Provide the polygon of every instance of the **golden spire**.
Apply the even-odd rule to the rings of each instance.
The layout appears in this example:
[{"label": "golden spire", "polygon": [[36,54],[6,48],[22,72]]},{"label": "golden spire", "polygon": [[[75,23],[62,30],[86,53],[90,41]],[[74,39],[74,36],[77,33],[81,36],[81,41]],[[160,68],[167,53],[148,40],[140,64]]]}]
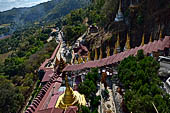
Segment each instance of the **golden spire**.
[{"label": "golden spire", "polygon": [[163,36],[162,34],[163,30],[160,30],[160,32],[159,39],[162,40]]},{"label": "golden spire", "polygon": [[131,49],[130,48],[130,38],[127,32],[127,38],[125,48],[127,50]]},{"label": "golden spire", "polygon": [[144,46],[144,42],[145,38],[144,32],[142,38],[141,46]]},{"label": "golden spire", "polygon": [[111,56],[110,55],[110,47],[108,45],[107,50],[107,57]]},{"label": "golden spire", "polygon": [[98,58],[97,52],[97,48],[95,48],[95,60],[99,59]]},{"label": "golden spire", "polygon": [[99,59],[102,59],[102,48],[100,46],[100,54]]},{"label": "golden spire", "polygon": [[117,43],[115,43],[115,47],[113,53],[113,54],[117,54]]},{"label": "golden spire", "polygon": [[75,100],[75,98],[73,94],[73,91],[69,85],[68,81],[68,77],[66,74],[65,80],[65,84],[66,88],[63,100],[64,104],[69,105],[71,105]]},{"label": "golden spire", "polygon": [[118,49],[114,48],[114,54],[117,54],[117,50]]},{"label": "golden spire", "polygon": [[152,33],[151,33],[149,42],[152,42]]},{"label": "golden spire", "polygon": [[91,60],[90,51],[88,51],[88,61],[90,61]]},{"label": "golden spire", "polygon": [[117,40],[116,44],[117,48],[120,48],[120,37],[118,32]]}]

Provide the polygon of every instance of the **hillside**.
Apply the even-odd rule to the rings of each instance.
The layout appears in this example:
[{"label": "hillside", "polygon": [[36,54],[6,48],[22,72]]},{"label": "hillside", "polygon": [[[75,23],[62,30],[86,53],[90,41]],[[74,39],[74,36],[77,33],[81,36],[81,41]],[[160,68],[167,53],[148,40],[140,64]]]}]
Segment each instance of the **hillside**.
[{"label": "hillside", "polygon": [[88,2],[87,0],[53,0],[48,2],[42,3],[41,4],[28,8],[14,8],[10,10],[2,12],[0,12],[0,25],[3,24],[7,24],[12,23],[20,25],[24,25],[26,23],[32,23],[38,21],[44,21],[42,20],[49,21],[54,20],[59,17],[63,16],[67,14],[72,10],[86,6]]},{"label": "hillside", "polygon": [[[149,1],[147,0],[143,0],[133,1],[133,4],[129,1],[122,1],[121,7],[121,11],[123,15],[123,20],[121,21],[116,22],[115,20],[117,13],[118,15],[119,4],[119,0],[93,0],[94,4],[90,6],[84,10],[78,10],[71,13],[70,16],[66,16],[66,20],[63,20],[64,26],[64,33],[65,35],[64,40],[71,44],[73,44],[76,39],[83,34],[85,30],[84,31],[83,23],[86,18],[88,18],[88,27],[91,25],[97,25],[99,29],[99,31],[95,36],[87,35],[85,38],[86,42],[85,44],[90,48],[88,49],[92,50],[97,47],[97,48],[104,44],[108,44],[108,42],[111,47],[114,47],[114,45],[117,39],[117,34],[120,34],[120,42],[121,50],[123,50],[126,40],[127,32],[130,36],[131,40],[131,47],[135,47],[140,45],[142,38],[143,33],[145,36],[145,43],[148,43],[150,35],[152,34],[153,35],[153,39],[158,39],[160,31],[163,33],[163,36],[168,35],[170,35],[169,29],[170,27],[170,7],[169,3],[170,4],[169,0],[160,1],[158,0],[153,0]],[[80,30],[76,30],[80,28],[82,29]],[[103,41],[101,45],[101,40]],[[83,31],[80,33],[78,32]],[[69,32],[72,31],[71,33]]]}]

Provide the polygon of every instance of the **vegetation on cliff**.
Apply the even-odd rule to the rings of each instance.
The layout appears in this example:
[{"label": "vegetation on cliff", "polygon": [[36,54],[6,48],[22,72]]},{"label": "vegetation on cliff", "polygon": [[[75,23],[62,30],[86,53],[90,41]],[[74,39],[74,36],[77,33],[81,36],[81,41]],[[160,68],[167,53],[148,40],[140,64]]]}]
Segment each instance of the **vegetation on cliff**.
[{"label": "vegetation on cliff", "polygon": [[[154,40],[159,38],[160,29],[161,30],[163,31],[163,36],[168,35],[170,34],[170,32],[166,29],[170,29],[170,26],[167,24],[170,23],[169,19],[170,13],[168,13],[170,10],[169,5],[169,1],[167,0],[162,1],[158,0],[151,1],[145,0],[139,0],[135,3],[131,5],[130,1],[122,1],[122,12],[124,16],[124,20],[120,22],[116,22],[114,21],[119,7],[119,0],[92,0],[93,4],[90,5],[82,10],[80,9],[73,11],[63,19],[59,22],[62,22],[66,29],[64,32],[66,39],[64,40],[68,41],[68,43],[72,44],[78,37],[82,35],[84,31],[84,27],[80,27],[78,26],[91,25],[97,25],[102,32],[101,33],[99,32],[95,39],[99,37],[100,41],[102,36],[104,41],[105,40],[110,39],[109,37],[104,37],[104,34],[108,33],[112,34],[111,38],[113,42],[115,42],[116,36],[119,32],[120,36],[120,40],[121,50],[124,46],[126,39],[127,32],[128,33],[131,39],[131,47],[139,46],[141,42],[143,33],[145,34],[145,42],[146,44],[149,40],[150,35],[152,34]],[[76,27],[81,28],[79,31],[82,31],[81,35],[77,35],[78,31],[75,31]],[[84,21],[88,18],[87,25]],[[68,31],[72,31],[71,37],[69,36],[70,32]],[[97,42],[89,42],[91,43],[95,44]],[[71,22],[67,21],[71,20]]]}]

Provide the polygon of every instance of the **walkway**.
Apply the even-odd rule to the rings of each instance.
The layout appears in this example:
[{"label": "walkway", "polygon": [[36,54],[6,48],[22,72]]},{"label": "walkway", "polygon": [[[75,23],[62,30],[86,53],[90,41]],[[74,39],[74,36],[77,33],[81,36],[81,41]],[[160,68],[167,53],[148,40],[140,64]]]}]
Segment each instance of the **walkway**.
[{"label": "walkway", "polygon": [[99,113],[117,113],[115,112],[116,108],[115,110],[115,105],[113,97],[112,88],[111,90],[108,86],[107,89],[109,92],[109,97],[107,101],[103,99],[102,94],[101,95],[102,90],[104,90],[105,89],[103,84],[100,83],[100,89],[98,93],[96,94],[101,96],[101,104],[98,110]]}]

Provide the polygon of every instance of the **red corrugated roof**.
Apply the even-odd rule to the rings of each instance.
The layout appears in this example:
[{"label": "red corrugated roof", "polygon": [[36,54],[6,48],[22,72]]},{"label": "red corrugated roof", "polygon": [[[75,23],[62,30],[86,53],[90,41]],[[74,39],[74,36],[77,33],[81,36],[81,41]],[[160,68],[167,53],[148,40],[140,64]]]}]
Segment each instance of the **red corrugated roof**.
[{"label": "red corrugated roof", "polygon": [[78,107],[76,106],[69,106],[66,110],[66,112],[64,113],[77,113],[78,109]]},{"label": "red corrugated roof", "polygon": [[50,80],[50,79],[54,74],[54,70],[50,70],[52,69],[46,71],[44,76],[41,82],[46,82]]},{"label": "red corrugated roof", "polygon": [[[60,76],[54,75],[53,77],[55,78],[54,81],[61,81],[59,82],[51,82],[53,83],[49,82],[41,89],[39,93],[35,99],[35,101],[33,99],[33,102],[28,108],[26,111],[26,112],[31,109],[31,106],[32,108],[34,102],[36,101],[37,101],[37,105],[38,104],[36,108],[35,106],[35,112],[33,113],[39,113],[39,110],[43,110],[47,108],[49,103],[49,99],[51,98],[52,94],[54,91],[54,90],[58,90],[61,85],[62,78]],[[48,89],[45,91],[44,93],[44,89]],[[39,101],[36,100],[38,99]],[[43,111],[41,112],[43,113]]]},{"label": "red corrugated roof", "polygon": [[57,93],[56,93],[52,96],[48,105],[48,108],[54,108],[58,99],[61,94],[63,94],[63,92],[58,92],[57,90]]},{"label": "red corrugated roof", "polygon": [[49,108],[47,109],[38,111],[37,113],[63,113],[64,110],[63,109],[55,108]]}]

